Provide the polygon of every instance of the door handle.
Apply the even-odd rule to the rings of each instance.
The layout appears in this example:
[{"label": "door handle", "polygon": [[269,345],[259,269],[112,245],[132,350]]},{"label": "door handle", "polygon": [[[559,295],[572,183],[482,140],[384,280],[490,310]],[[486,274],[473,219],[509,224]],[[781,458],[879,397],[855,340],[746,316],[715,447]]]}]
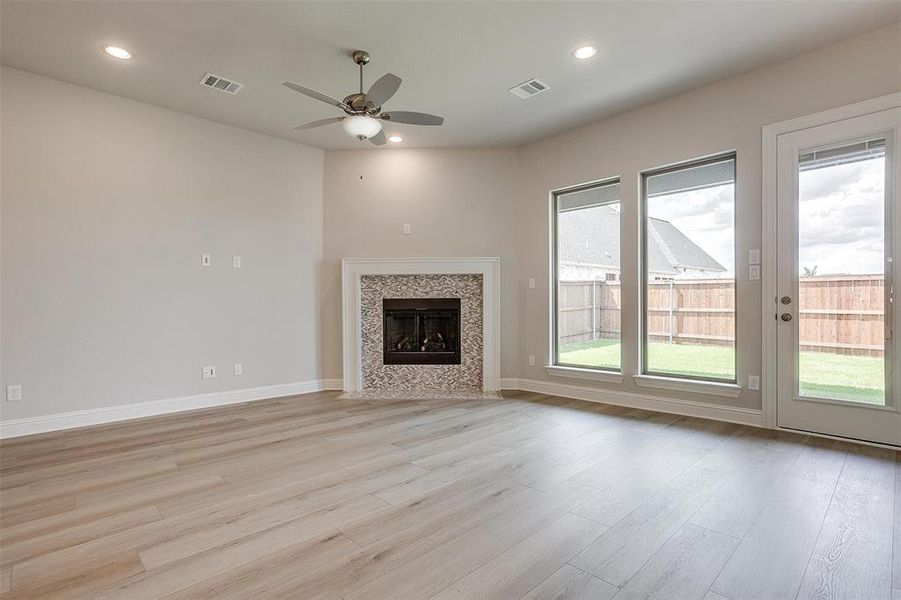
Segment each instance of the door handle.
[{"label": "door handle", "polygon": [[788,296],[782,296],[780,300],[780,301],[783,305],[787,305],[791,303],[791,298]]},{"label": "door handle", "polygon": [[[895,307],[894,306],[894,284],[892,282],[888,284],[888,293],[886,309],[884,314],[885,328],[885,339],[889,340],[893,339],[893,328]],[[892,258],[888,257],[888,262],[892,262]]]},{"label": "door handle", "polygon": [[783,322],[788,322],[792,320],[792,315],[789,313],[782,313],[780,317]]}]

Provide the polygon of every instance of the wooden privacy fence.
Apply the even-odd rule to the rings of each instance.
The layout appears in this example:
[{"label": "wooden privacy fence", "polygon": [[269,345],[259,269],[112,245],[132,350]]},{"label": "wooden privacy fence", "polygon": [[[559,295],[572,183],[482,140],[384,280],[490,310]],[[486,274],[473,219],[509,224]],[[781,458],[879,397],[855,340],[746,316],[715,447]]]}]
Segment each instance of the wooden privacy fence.
[{"label": "wooden privacy fence", "polygon": [[855,276],[818,276],[801,279],[799,292],[800,320],[798,325],[802,349],[854,355],[882,356],[885,342],[884,302],[885,298],[884,275],[859,275]]},{"label": "wooden privacy fence", "polygon": [[[847,354],[881,356],[884,344],[884,277],[875,275],[802,278],[800,282],[800,318],[798,324],[802,349]],[[648,326],[651,340],[680,344],[733,345],[735,337],[735,298],[734,281],[730,279],[697,279],[653,282],[648,287]],[[620,337],[621,286],[619,282],[593,281],[560,281],[558,300],[560,314],[558,322],[560,342],[565,343]]]}]

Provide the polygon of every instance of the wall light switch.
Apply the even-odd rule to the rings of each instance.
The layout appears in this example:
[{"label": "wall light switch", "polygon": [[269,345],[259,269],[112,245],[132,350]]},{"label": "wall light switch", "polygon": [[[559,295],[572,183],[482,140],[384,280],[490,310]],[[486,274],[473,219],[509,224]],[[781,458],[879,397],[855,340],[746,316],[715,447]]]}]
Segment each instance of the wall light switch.
[{"label": "wall light switch", "polygon": [[215,378],[216,376],[216,366],[206,366],[202,368],[202,379]]},{"label": "wall light switch", "polygon": [[202,254],[201,259],[201,266],[208,267],[206,266],[211,266],[211,255],[209,254]]},{"label": "wall light switch", "polygon": [[6,391],[6,397],[7,401],[18,401],[22,400],[22,385],[8,385]]},{"label": "wall light switch", "polygon": [[761,260],[761,254],[759,249],[749,249],[749,256],[748,261],[749,265],[759,265]]},{"label": "wall light switch", "polygon": [[243,364],[241,363],[234,363],[234,375],[237,376],[241,376],[243,373]]},{"label": "wall light switch", "polygon": [[750,390],[759,391],[760,387],[760,379],[758,375],[748,375],[748,389]]},{"label": "wall light switch", "polygon": [[529,366],[535,366],[536,362],[535,356],[534,355],[530,355],[529,354],[528,359]]},{"label": "wall light switch", "polygon": [[233,256],[233,268],[241,268],[242,264],[242,260],[241,256]]},{"label": "wall light switch", "polygon": [[760,280],[760,265],[749,265],[748,276],[749,280]]},{"label": "wall light switch", "polygon": [[403,234],[406,235],[410,235],[412,232],[412,225],[408,223],[404,223],[406,224],[403,224]]},{"label": "wall light switch", "polygon": [[535,278],[529,278],[528,281],[528,285],[529,289],[535,289],[536,285],[536,281]]}]

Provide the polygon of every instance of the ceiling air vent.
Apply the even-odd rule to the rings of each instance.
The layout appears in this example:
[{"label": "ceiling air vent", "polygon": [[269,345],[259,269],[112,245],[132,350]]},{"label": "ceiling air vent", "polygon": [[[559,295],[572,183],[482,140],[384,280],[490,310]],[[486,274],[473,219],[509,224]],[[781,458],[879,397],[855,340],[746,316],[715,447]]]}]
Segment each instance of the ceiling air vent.
[{"label": "ceiling air vent", "polygon": [[202,79],[201,84],[207,87],[234,95],[238,93],[244,86],[244,84],[232,81],[223,77],[209,73],[206,73]]},{"label": "ceiling air vent", "polygon": [[525,99],[535,96],[549,89],[549,86],[545,83],[535,78],[534,78],[510,88],[509,91],[520,98]]}]

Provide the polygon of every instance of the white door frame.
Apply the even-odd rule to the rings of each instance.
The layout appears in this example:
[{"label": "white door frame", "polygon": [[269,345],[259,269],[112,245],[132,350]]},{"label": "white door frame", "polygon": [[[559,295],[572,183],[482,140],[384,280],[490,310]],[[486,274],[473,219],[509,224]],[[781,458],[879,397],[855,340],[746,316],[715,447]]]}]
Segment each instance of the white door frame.
[{"label": "white door frame", "polygon": [[777,322],[774,316],[777,311],[777,182],[777,137],[783,134],[894,108],[901,107],[901,92],[884,96],[765,126],[762,130],[762,242],[761,246],[762,308],[761,318],[762,332],[762,361],[761,384],[763,420],[766,427],[779,430],[777,423],[777,383],[776,379],[777,359],[776,348]]}]

